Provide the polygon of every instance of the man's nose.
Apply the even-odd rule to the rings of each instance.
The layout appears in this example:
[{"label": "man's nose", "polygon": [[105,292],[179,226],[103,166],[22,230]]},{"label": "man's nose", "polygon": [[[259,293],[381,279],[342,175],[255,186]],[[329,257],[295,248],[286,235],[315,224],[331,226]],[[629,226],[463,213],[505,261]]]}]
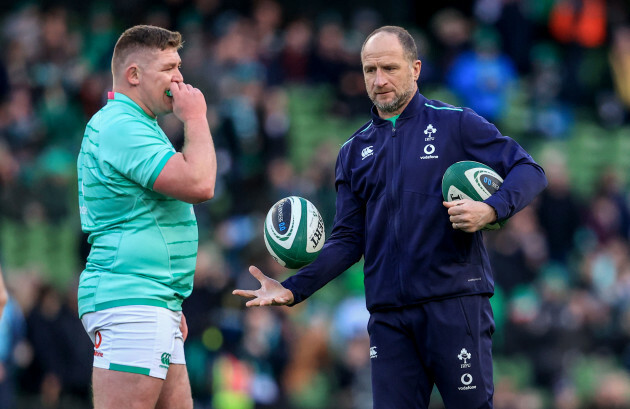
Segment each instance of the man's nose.
[{"label": "man's nose", "polygon": [[179,68],[172,78],[172,82],[175,82],[179,83],[183,82],[183,76],[179,70]]},{"label": "man's nose", "polygon": [[377,87],[381,87],[387,84],[387,78],[385,74],[379,69],[376,70],[375,79],[375,84]]}]

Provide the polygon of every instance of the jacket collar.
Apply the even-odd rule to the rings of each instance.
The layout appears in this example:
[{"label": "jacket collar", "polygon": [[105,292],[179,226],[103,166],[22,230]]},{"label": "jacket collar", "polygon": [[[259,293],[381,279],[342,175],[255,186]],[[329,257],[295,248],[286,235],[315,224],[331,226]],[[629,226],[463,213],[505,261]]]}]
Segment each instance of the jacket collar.
[{"label": "jacket collar", "polygon": [[[398,120],[409,118],[417,115],[421,112],[424,105],[427,100],[423,95],[416,91],[416,93],[400,115]],[[388,120],[384,119],[379,116],[375,106],[373,105],[371,109],[371,113],[374,125],[376,126],[388,124],[392,124]]]}]

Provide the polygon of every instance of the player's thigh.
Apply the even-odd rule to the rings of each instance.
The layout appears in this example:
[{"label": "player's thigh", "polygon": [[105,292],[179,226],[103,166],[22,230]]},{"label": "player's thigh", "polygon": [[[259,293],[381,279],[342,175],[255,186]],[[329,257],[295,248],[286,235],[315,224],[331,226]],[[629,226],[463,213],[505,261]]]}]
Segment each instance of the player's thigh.
[{"label": "player's thigh", "polygon": [[371,314],[368,329],[370,337],[370,356],[372,376],[372,386],[374,409],[427,409],[433,383],[431,375],[418,353],[413,337],[403,324],[402,312],[388,312],[378,312]]},{"label": "player's thigh", "polygon": [[118,409],[122,408],[135,409],[154,409],[164,382],[162,379],[141,374],[115,371],[94,367],[92,376],[94,409]]},{"label": "player's thigh", "polygon": [[193,409],[193,403],[190,384],[186,364],[171,364],[169,368],[167,376],[163,386],[155,409]]}]

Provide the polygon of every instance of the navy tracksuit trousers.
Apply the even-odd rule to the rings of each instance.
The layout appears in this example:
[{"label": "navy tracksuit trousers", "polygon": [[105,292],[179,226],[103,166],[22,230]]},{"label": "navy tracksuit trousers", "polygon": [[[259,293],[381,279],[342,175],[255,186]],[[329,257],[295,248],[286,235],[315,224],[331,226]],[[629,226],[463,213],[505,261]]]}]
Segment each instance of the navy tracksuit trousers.
[{"label": "navy tracksuit trousers", "polygon": [[492,355],[492,335],[494,331],[494,319],[488,295],[473,295],[440,300],[406,308],[372,313],[369,322],[370,348],[374,409],[427,409],[434,383],[443,398],[446,409],[481,409],[492,408],[493,386]]}]

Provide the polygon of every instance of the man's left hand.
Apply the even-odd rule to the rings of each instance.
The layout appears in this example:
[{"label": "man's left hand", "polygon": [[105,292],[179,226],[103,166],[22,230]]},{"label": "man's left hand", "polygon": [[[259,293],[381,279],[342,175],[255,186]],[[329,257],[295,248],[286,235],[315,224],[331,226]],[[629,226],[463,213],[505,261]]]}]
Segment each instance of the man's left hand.
[{"label": "man's left hand", "polygon": [[482,229],[488,224],[496,221],[496,213],[493,207],[483,202],[474,201],[469,199],[465,199],[449,202],[443,202],[443,205],[448,209],[449,219],[452,224],[454,229],[461,230],[465,232],[472,233]]}]

